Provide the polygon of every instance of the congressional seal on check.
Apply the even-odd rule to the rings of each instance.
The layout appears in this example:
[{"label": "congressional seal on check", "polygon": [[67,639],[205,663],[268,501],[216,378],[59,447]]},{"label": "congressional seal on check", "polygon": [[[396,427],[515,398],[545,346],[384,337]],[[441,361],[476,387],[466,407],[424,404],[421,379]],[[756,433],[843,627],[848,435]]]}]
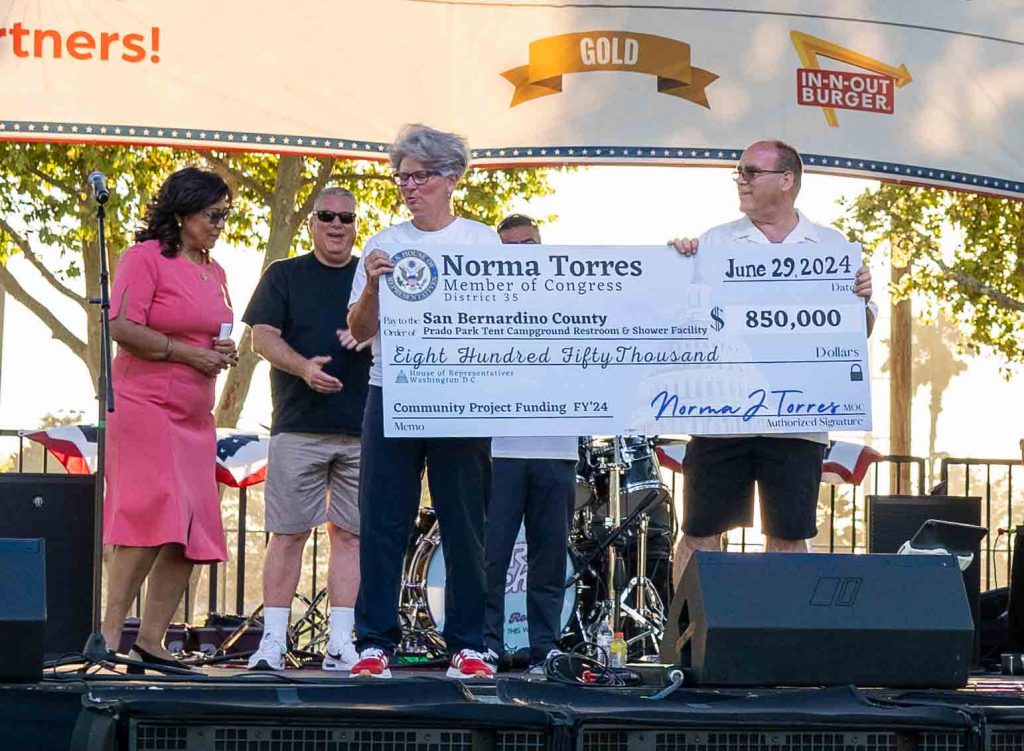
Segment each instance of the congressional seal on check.
[{"label": "congressional seal on check", "polygon": [[855,272],[861,265],[861,247],[851,244],[718,246],[686,258],[663,246],[383,246],[396,265],[381,285],[381,339],[385,434],[389,436],[454,436],[631,434],[749,434],[871,429],[864,302],[852,293]]}]

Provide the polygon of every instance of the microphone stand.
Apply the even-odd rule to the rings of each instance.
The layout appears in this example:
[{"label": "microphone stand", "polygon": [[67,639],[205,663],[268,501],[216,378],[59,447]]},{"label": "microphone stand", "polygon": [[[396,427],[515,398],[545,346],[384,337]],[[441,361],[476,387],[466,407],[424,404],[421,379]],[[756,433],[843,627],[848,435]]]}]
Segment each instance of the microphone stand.
[{"label": "microphone stand", "polygon": [[102,560],[103,506],[105,479],[106,415],[115,411],[115,400],[112,381],[110,322],[109,271],[106,247],[105,223],[106,215],[104,205],[109,197],[108,193],[96,191],[99,259],[100,263],[99,297],[89,299],[89,303],[100,307],[101,325],[100,339],[101,349],[100,371],[97,386],[98,409],[96,430],[97,446],[94,493],[92,575],[91,632],[82,651],[82,659],[59,660],[52,664],[53,668],[85,663],[77,672],[85,672],[90,666],[102,663],[120,665],[174,675],[204,678],[185,667],[159,665],[123,657],[116,653],[116,645],[108,646],[102,634]]},{"label": "microphone stand", "polygon": [[107,660],[115,653],[106,644],[101,632],[103,504],[105,484],[105,452],[106,414],[115,412],[115,405],[111,374],[111,344],[109,324],[109,276],[105,232],[105,206],[108,196],[104,193],[96,193],[97,204],[98,242],[100,268],[99,298],[90,298],[90,304],[99,305],[101,322],[100,341],[101,347],[100,370],[97,388],[98,413],[97,420],[97,453],[94,496],[92,570],[92,630],[83,649],[84,658],[93,662]]}]

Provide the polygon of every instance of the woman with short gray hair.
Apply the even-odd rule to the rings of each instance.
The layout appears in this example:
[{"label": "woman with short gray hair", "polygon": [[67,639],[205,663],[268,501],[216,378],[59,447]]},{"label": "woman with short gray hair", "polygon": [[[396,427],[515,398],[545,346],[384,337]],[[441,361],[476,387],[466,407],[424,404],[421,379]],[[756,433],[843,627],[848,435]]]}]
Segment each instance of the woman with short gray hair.
[{"label": "woman with short gray hair", "polygon": [[455,134],[442,132],[420,124],[408,124],[403,127],[390,151],[391,168],[396,172],[400,171],[402,160],[407,157],[412,157],[421,163],[426,168],[437,171],[443,175],[461,178],[467,168],[470,158],[469,150],[465,139]]},{"label": "woman with short gray hair", "polygon": [[417,124],[403,127],[390,152],[393,176],[413,219],[383,230],[369,240],[353,281],[348,320],[351,334],[360,342],[373,338],[373,363],[362,431],[360,490],[360,587],[355,610],[356,645],[361,657],[351,671],[352,676],[390,677],[389,662],[401,637],[398,608],[405,548],[419,504],[421,475],[426,465],[432,500],[439,522],[448,575],[443,635],[450,655],[449,678],[493,678],[494,668],[483,656],[484,570],[484,512],[490,489],[490,439],[473,438],[386,438],[383,423],[381,349],[378,339],[380,278],[393,272],[395,265],[380,245],[391,243],[407,247],[500,244],[498,234],[486,225],[453,215],[450,198],[469,161],[468,147],[462,137]]}]

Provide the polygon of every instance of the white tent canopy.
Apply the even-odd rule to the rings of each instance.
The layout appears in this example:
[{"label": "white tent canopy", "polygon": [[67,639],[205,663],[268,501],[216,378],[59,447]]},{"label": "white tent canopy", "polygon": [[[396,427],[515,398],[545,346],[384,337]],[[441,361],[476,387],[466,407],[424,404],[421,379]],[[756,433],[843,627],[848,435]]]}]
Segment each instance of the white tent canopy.
[{"label": "white tent canopy", "polygon": [[733,162],[746,144],[765,137],[794,143],[812,170],[887,178],[1024,197],[1024,0],[716,0],[554,3],[535,0],[375,0],[371,2],[320,2],[103,0],[71,5],[40,0],[0,0],[0,135],[2,139],[157,144],[383,158],[399,126],[412,120],[463,133],[470,139],[479,165],[578,163],[720,164]]}]

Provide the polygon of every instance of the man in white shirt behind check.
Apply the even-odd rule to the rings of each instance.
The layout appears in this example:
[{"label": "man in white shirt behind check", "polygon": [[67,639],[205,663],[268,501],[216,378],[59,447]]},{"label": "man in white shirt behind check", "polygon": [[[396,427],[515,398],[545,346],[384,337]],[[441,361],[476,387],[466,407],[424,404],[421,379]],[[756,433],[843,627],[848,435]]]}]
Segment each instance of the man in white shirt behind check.
[{"label": "man in white shirt behind check", "polygon": [[[487,590],[485,601],[484,641],[495,662],[504,651],[506,576],[521,523],[525,524],[527,547],[527,622],[531,663],[538,670],[556,648],[562,625],[561,616],[565,589],[568,535],[574,507],[575,466],[578,455],[578,438],[570,436],[539,436],[535,437],[494,437],[491,444],[492,466],[491,494],[488,506],[485,551]],[[539,228],[533,219],[515,213],[502,221],[496,228],[504,244],[540,244]]]},{"label": "man in white shirt behind check", "polygon": [[[828,442],[828,433],[791,434],[740,436],[696,436],[691,439],[683,461],[684,485],[683,535],[675,551],[672,573],[677,584],[694,550],[720,550],[721,535],[733,528],[752,525],[755,483],[759,492],[767,552],[805,552],[816,533],[816,510],[823,455]],[[742,218],[710,229],[697,239],[675,239],[670,242],[682,255],[713,251],[714,246],[729,244],[774,244],[847,242],[845,237],[835,229],[811,222],[794,207],[801,185],[803,166],[796,149],[780,141],[759,141],[749,146],[742,154],[734,173]],[[872,290],[870,270],[864,265],[856,274],[852,293],[864,299],[868,335],[872,331],[878,307],[870,301]]]}]

